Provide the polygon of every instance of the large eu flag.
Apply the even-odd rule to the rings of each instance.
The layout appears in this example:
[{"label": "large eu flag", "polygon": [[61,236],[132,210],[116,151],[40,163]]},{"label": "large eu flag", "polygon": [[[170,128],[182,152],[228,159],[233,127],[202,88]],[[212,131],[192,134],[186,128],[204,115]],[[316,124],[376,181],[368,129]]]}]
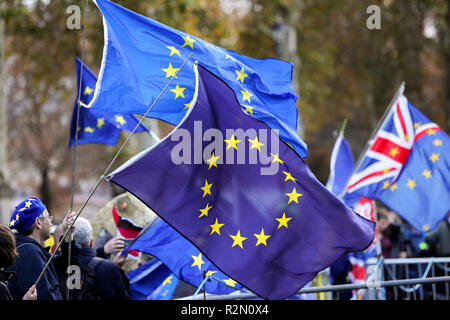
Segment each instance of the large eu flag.
[{"label": "large eu flag", "polygon": [[212,294],[227,294],[235,291],[245,289],[234,280],[224,274],[213,265],[206,256],[199,251],[192,243],[187,240],[168,224],[162,220],[141,235],[139,235],[137,240],[126,250],[135,250],[149,254],[157,258],[169,268],[176,277],[198,288],[203,281],[203,275],[209,276],[210,275],[216,278],[206,282],[205,291]]},{"label": "large eu flag", "polygon": [[[172,133],[155,146],[140,153],[109,175],[109,180],[134,194],[162,218],[188,239],[224,273],[261,297],[272,299],[285,299],[291,297],[317,274],[346,252],[363,250],[373,241],[375,224],[357,214],[331,193],[316,179],[302,159],[273,132],[266,125],[243,112],[233,91],[227,84],[201,66],[195,68],[197,85],[194,99],[186,116]],[[198,154],[204,158],[197,159]]]},{"label": "large eu flag", "polygon": [[364,196],[373,199],[379,200],[402,217],[412,226],[420,232],[427,232],[436,228],[439,223],[447,214],[450,209],[450,138],[438,125],[432,122],[415,107],[402,95],[395,102],[371,143],[360,164],[350,179],[345,195],[344,200],[350,203]]},{"label": "large eu flag", "polygon": [[298,113],[296,104],[297,96],[292,86],[292,64],[276,59],[260,59],[250,58],[222,48],[133,12],[107,0],[94,0],[103,15],[105,41],[104,52],[100,71],[99,81],[95,90],[94,98],[88,107],[115,112],[144,114],[166,85],[171,77],[175,75],[189,55],[193,52],[193,56],[178,74],[167,91],[153,107],[148,116],[176,125],[182,120],[193,97],[195,86],[195,78],[192,69],[193,59],[197,60],[223,79],[235,92],[243,109],[272,128],[279,130],[281,139],[290,144],[302,158],[307,156],[306,144],[298,137],[297,130]]},{"label": "large eu flag", "polygon": [[[132,131],[140,121],[134,115],[130,114],[115,113],[98,110],[90,109],[80,106],[78,125],[78,138],[77,145],[96,143],[110,145],[116,145],[122,130]],[[83,71],[81,72],[82,62],[77,56],[76,61],[77,83],[77,98],[80,92],[80,101],[85,105],[89,104],[93,97],[94,91],[97,81],[96,75],[83,63]],[[70,136],[69,147],[75,145],[75,129],[77,126],[77,114],[78,104],[76,99],[74,106],[72,115]],[[150,133],[149,129],[142,123],[135,132],[146,132]],[[81,88],[81,92],[79,91],[80,81],[82,75]]]}]

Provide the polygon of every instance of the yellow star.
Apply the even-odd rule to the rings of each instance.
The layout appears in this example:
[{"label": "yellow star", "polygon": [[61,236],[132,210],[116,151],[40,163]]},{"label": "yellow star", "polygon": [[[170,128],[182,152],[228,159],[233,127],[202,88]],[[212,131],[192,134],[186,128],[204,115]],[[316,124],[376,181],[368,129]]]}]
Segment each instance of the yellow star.
[{"label": "yellow star", "polygon": [[9,226],[11,227],[12,225],[13,227],[16,221],[14,219],[10,221]]},{"label": "yellow star", "polygon": [[420,128],[421,122],[416,122],[418,123],[414,123],[414,129],[417,129],[419,126]]},{"label": "yellow star", "polygon": [[16,214],[16,221],[18,221],[20,217],[19,214]]},{"label": "yellow star", "polygon": [[215,166],[217,169],[217,160],[221,157],[219,156],[215,156],[214,152],[213,151],[211,158],[206,161],[210,164],[209,166],[209,168],[210,170],[212,166]]},{"label": "yellow star", "polygon": [[235,60],[233,57],[228,54],[226,55],[226,59],[230,59]]},{"label": "yellow star", "polygon": [[253,115],[253,107],[246,105],[242,105],[246,108],[245,109],[244,111],[249,114]]},{"label": "yellow star", "polygon": [[241,247],[241,249],[243,249],[243,245],[242,244],[247,238],[241,236],[240,231],[239,229],[236,235],[230,235],[230,236],[234,241],[232,245],[232,247],[236,246],[237,245]]},{"label": "yellow star", "polygon": [[208,182],[205,178],[205,185],[200,189],[204,191],[203,195],[203,199],[206,195],[207,194],[211,195],[211,191],[210,191],[212,184],[213,183],[209,184],[208,183]]},{"label": "yellow star", "polygon": [[84,130],[84,132],[91,133],[93,133],[95,130],[93,128],[89,127],[85,127]]},{"label": "yellow star", "polygon": [[178,87],[180,86],[177,84],[175,89],[170,90],[170,91],[175,93],[176,95],[174,99],[175,100],[179,97],[185,98],[184,94],[184,90],[187,88]]},{"label": "yellow star", "polygon": [[[30,207],[32,204],[33,203],[29,200],[25,202],[25,206],[23,208],[19,209],[19,212],[21,212],[26,209]],[[17,219],[18,221],[18,218]]]},{"label": "yellow star", "polygon": [[264,145],[264,144],[259,142],[257,135],[254,140],[249,139],[247,140],[251,143],[250,150],[255,149],[255,148],[259,150],[257,151],[261,151],[260,148],[260,147]]},{"label": "yellow star", "polygon": [[222,281],[228,285],[228,286],[235,287],[235,285],[237,282],[230,278]]},{"label": "yellow star", "polygon": [[227,143],[227,147],[226,150],[230,150],[228,149],[233,148],[237,150],[238,150],[237,148],[237,144],[241,142],[241,140],[236,140],[234,135],[233,134],[229,140],[223,140]]},{"label": "yellow star", "polygon": [[412,190],[417,186],[415,180],[416,179],[408,179],[407,187],[408,187]]},{"label": "yellow star", "polygon": [[298,197],[302,196],[304,195],[296,192],[296,188],[294,187],[293,191],[291,193],[287,193],[285,194],[289,197],[289,201],[288,204],[289,204],[293,201],[297,203],[298,205]]},{"label": "yellow star", "polygon": [[286,176],[285,180],[284,180],[285,182],[289,180],[292,180],[295,184],[297,179],[292,176],[290,172],[283,171],[282,174],[283,172]]},{"label": "yellow star", "polygon": [[436,129],[428,129],[427,132],[428,135],[435,135],[436,133]]},{"label": "yellow star", "polygon": [[391,183],[387,180],[385,181],[384,181],[382,189],[384,190],[389,188],[390,184]]},{"label": "yellow star", "polygon": [[105,119],[103,118],[97,118],[97,126],[100,130],[101,128],[104,124],[105,123]]},{"label": "yellow star", "polygon": [[393,193],[396,189],[398,189],[397,183],[394,183],[390,188],[390,189]]},{"label": "yellow star", "polygon": [[433,141],[433,145],[437,147],[440,146],[442,146],[442,140],[436,139]]},{"label": "yellow star", "polygon": [[209,270],[206,272],[206,276],[212,276],[216,273],[218,272],[216,271]]},{"label": "yellow star", "polygon": [[180,68],[173,68],[170,62],[169,63],[169,64],[168,68],[164,69],[160,69],[162,70],[167,73],[166,74],[165,78],[167,78],[171,76],[176,77],[176,74],[179,69]]},{"label": "yellow star", "polygon": [[264,230],[263,228],[260,234],[254,234],[258,241],[257,240],[256,246],[261,245],[259,244],[264,244],[264,246],[267,246],[266,240],[272,236],[270,235],[266,235],[264,234]]},{"label": "yellow star", "polygon": [[190,108],[190,106],[192,102],[193,101],[190,102],[186,104],[185,105],[184,103],[185,107],[183,110]]},{"label": "yellow star", "polygon": [[272,155],[274,159],[273,159],[272,163],[278,162],[283,165],[284,163],[284,161],[279,158],[278,154],[272,154],[271,152],[271,156]]},{"label": "yellow star", "polygon": [[216,217],[215,223],[212,225],[209,226],[212,228],[210,235],[212,235],[215,231],[219,236],[220,234],[220,228],[225,224],[222,224],[218,223],[218,219]]},{"label": "yellow star", "polygon": [[397,147],[393,147],[392,149],[391,147],[389,154],[390,156],[395,158],[398,155],[399,151]]},{"label": "yellow star", "polygon": [[287,222],[291,220],[293,218],[291,217],[287,218],[284,211],[282,218],[281,216],[281,218],[275,218],[279,223],[279,224],[277,229],[281,228],[283,226],[287,228],[288,228]]},{"label": "yellow star", "polygon": [[247,91],[249,90],[242,91],[241,89],[241,93],[243,94],[243,101],[248,101],[248,103],[251,103],[250,99],[252,96],[253,95],[249,92]]},{"label": "yellow star", "polygon": [[431,178],[432,176],[431,171],[427,170],[424,170],[422,174],[427,180]]},{"label": "yellow star", "polygon": [[197,40],[192,39],[188,34],[186,37],[181,36],[183,37],[182,38],[186,41],[185,42],[182,47],[189,46],[193,49],[194,49],[193,43]]},{"label": "yellow star", "polygon": [[194,261],[192,265],[190,266],[192,267],[197,266],[201,272],[201,265],[205,263],[202,259],[202,256],[200,252],[198,256],[191,255],[193,256],[190,257],[192,257]]},{"label": "yellow star", "polygon": [[200,212],[201,210],[201,216],[200,214],[199,218],[203,216],[208,216],[208,211],[213,207],[208,205],[210,204],[208,202],[207,205],[204,209],[199,209]]},{"label": "yellow star", "polygon": [[243,83],[245,78],[248,76],[244,71],[244,70],[243,66],[240,71],[236,70],[235,71],[237,74],[237,79],[235,79],[242,82],[240,83]]},{"label": "yellow star", "polygon": [[167,284],[171,284],[172,283],[171,281],[173,277],[174,276],[168,276],[163,282],[162,284],[163,286]]},{"label": "yellow star", "polygon": [[181,52],[174,47],[172,46],[166,46],[166,48],[167,48],[172,51],[170,53],[170,57],[174,54],[178,54],[176,55],[181,56],[180,53]]},{"label": "yellow star", "polygon": [[124,116],[119,115],[115,115],[115,121],[121,123],[119,124],[123,126],[126,122],[126,120],[122,117]]},{"label": "yellow star", "polygon": [[439,154],[437,153],[433,153],[429,159],[434,163],[439,160]]},{"label": "yellow star", "polygon": [[89,95],[95,90],[93,89],[88,86],[87,85],[84,91],[84,95]]}]

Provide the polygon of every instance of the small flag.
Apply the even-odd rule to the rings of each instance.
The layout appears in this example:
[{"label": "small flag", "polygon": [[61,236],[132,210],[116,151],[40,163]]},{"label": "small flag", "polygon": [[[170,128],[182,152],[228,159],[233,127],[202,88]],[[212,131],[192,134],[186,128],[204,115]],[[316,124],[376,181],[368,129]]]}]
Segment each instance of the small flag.
[{"label": "small flag", "polygon": [[127,273],[128,278],[129,278],[132,300],[170,300],[180,280],[174,276],[168,268],[157,259],[154,259],[139,267]]},{"label": "small flag", "polygon": [[[131,114],[111,113],[100,110],[88,109],[81,105],[79,110],[78,129],[78,138],[77,143],[78,145],[94,143],[104,144],[113,146],[117,144],[119,138],[122,130],[132,131],[140,121],[135,116]],[[89,104],[93,97],[94,89],[96,85],[97,79],[94,73],[83,63],[83,68],[81,85],[80,100],[84,105]],[[75,135],[77,124],[77,115],[78,103],[75,101],[72,117],[69,147],[75,145]],[[78,96],[82,64],[80,59],[76,57],[77,83],[77,98]],[[134,132],[149,132],[151,131],[142,124]]]}]

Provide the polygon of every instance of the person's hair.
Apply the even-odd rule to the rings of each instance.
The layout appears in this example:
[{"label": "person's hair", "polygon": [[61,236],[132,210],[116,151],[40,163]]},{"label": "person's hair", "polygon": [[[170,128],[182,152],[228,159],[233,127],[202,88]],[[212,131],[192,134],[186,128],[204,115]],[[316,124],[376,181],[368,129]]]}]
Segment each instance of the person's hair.
[{"label": "person's hair", "polygon": [[0,225],[0,268],[6,268],[10,266],[14,263],[16,258],[17,258],[18,254],[16,250],[16,242],[14,234],[7,226]]},{"label": "person's hair", "polygon": [[[22,235],[27,236],[31,235],[35,229],[34,221],[33,223],[29,228],[22,232],[21,233]],[[44,219],[43,212],[38,218],[41,220],[43,220]]]},{"label": "person's hair", "polygon": [[73,238],[75,242],[84,247],[89,247],[92,236],[92,228],[90,223],[87,219],[80,217],[76,220],[75,226],[75,230],[73,234]]}]

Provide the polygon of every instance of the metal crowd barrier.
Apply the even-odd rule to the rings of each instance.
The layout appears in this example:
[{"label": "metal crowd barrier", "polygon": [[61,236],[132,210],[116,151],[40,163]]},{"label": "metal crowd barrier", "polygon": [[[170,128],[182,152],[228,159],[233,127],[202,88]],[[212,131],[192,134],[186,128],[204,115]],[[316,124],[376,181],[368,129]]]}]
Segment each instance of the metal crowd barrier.
[{"label": "metal crowd barrier", "polygon": [[[450,300],[450,257],[445,257],[441,258],[435,257],[432,258],[418,258],[396,259],[370,258],[366,263],[366,269],[367,277],[364,283],[338,285],[329,285],[329,270],[327,269],[319,273],[313,281],[311,287],[302,289],[298,293],[299,295],[304,294],[313,293],[317,300],[329,300],[333,299],[333,292],[336,299],[340,299],[340,293],[352,291],[352,300]],[[178,300],[239,300],[256,298],[256,294],[240,291],[236,291],[227,295],[202,294],[200,295],[196,294],[202,289],[200,285],[195,295],[182,298]],[[207,280],[213,281],[218,280],[213,277]]]}]

